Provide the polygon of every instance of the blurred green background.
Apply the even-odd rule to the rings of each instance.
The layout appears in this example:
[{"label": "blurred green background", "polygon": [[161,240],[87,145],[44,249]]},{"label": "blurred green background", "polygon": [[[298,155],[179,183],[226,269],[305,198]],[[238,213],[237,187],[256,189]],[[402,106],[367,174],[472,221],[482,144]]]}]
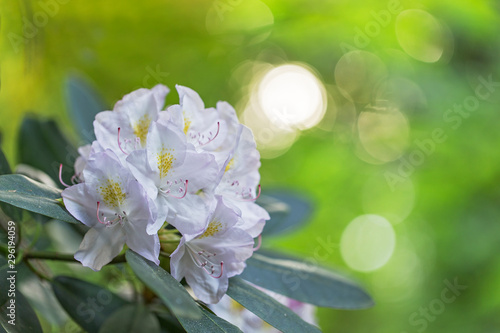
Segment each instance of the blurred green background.
[{"label": "blurred green background", "polygon": [[[16,134],[26,111],[55,119],[75,145],[82,144],[69,116],[64,87],[67,76],[77,76],[89,83],[102,95],[109,108],[125,94],[140,87],[151,87],[160,82],[172,88],[167,104],[178,103],[174,84],[186,85],[198,91],[208,107],[223,99],[235,106],[241,120],[252,128],[263,157],[261,171],[263,189],[286,188],[311,198],[315,214],[303,228],[276,238],[264,239],[264,247],[280,249],[347,273],[361,281],[377,302],[375,308],[360,311],[318,310],[319,323],[324,332],[500,332],[500,225],[499,221],[500,141],[498,106],[500,99],[500,15],[498,2],[465,0],[455,1],[373,1],[237,0],[195,1],[145,0],[140,1],[4,0],[1,5],[0,122],[3,149],[12,163],[16,160]],[[467,289],[450,288],[455,283]]]}]

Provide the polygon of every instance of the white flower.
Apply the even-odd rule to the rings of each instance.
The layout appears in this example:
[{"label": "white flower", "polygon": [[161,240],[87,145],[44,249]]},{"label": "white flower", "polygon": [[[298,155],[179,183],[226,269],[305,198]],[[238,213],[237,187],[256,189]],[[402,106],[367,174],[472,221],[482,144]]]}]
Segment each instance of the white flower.
[{"label": "white flower", "polygon": [[113,111],[104,111],[97,114],[94,123],[94,129],[97,140],[104,149],[110,149],[115,152],[122,162],[130,152],[145,147],[149,127],[152,122],[164,117],[168,117],[168,113],[160,112],[163,108],[166,95],[168,94],[169,90],[166,86],[159,84],[151,89],[139,89],[125,96],[115,104]]},{"label": "white flower", "polygon": [[125,243],[130,248],[147,259],[159,264],[158,258],[160,249],[158,235],[149,235],[146,231],[147,226],[155,221],[156,215],[156,208],[142,187],[135,179],[127,168],[123,167],[118,158],[110,149],[90,155],[83,173],[86,182],[69,187],[62,192],[62,198],[67,209],[75,218],[91,228],[86,234],[75,256],[82,264],[95,270],[99,270],[119,254]]},{"label": "white flower", "polygon": [[251,234],[254,238],[260,235],[265,225],[265,221],[271,219],[266,210],[261,207],[254,202],[257,196],[256,191],[257,187],[260,194],[259,180],[260,182],[260,175],[258,170],[260,166],[260,156],[251,130],[247,127],[242,125],[241,133],[235,149],[226,162],[221,181],[215,190],[215,194],[222,195],[226,204],[241,214],[242,219],[239,226]]},{"label": "white flower", "polygon": [[228,285],[228,278],[232,277],[241,273],[245,266],[244,262],[252,255],[254,242],[252,237],[242,229],[236,227],[239,217],[235,212],[223,203],[221,197],[216,196],[212,204],[211,211],[206,222],[206,228],[202,233],[195,235],[183,235],[178,247],[171,256],[171,275],[179,281],[184,277],[196,296],[205,303],[217,303],[226,292]]},{"label": "white flower", "polygon": [[149,195],[155,202],[158,209],[158,214],[156,223],[148,228],[149,233],[155,232],[166,220],[182,233],[194,234],[203,230],[208,210],[207,201],[211,199],[216,182],[218,171],[217,165],[210,154],[196,152],[193,146],[187,143],[185,137],[182,132],[169,122],[165,125],[159,122],[152,123],[147,138],[146,149],[134,151],[127,159],[131,170],[135,177],[144,187]]},{"label": "white flower", "polygon": [[179,96],[179,104],[170,106],[167,110],[176,126],[182,129],[186,136],[189,143],[193,144],[198,151],[204,151],[212,153],[220,167],[234,148],[239,132],[240,125],[235,111],[232,106],[225,102],[217,102],[217,109],[211,108],[206,109],[202,100],[198,94],[193,90],[187,87],[176,85]]}]

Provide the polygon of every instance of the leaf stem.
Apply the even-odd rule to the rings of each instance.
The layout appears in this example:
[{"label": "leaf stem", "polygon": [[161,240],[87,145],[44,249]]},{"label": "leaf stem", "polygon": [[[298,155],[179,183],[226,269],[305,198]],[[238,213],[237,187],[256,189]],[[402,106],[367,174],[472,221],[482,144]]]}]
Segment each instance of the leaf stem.
[{"label": "leaf stem", "polygon": [[[25,253],[24,257],[26,260],[33,259],[43,259],[48,260],[65,261],[79,263],[74,257],[74,254],[64,254],[47,251],[30,251],[29,253]],[[126,262],[125,255],[119,255],[112,260],[109,264],[113,264]]]}]

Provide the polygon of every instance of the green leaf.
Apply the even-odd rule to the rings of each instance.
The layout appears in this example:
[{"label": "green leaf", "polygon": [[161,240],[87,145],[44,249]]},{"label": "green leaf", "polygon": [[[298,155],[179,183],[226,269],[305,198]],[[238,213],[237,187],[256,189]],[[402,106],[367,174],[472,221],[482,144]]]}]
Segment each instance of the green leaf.
[{"label": "green leaf", "polygon": [[179,320],[182,324],[182,318],[197,319],[202,317],[200,309],[196,303],[183,286],[166,271],[152,262],[130,250],[127,250],[126,255],[127,261],[136,275],[152,290],[156,293],[165,304]]},{"label": "green leaf", "polygon": [[289,333],[321,332],[318,328],[304,321],[295,313],[289,308],[282,304],[263,292],[253,287],[239,278],[234,277],[229,280],[229,286],[227,293],[230,297],[268,323],[281,331]]},{"label": "green leaf", "polygon": [[0,150],[0,175],[5,174],[11,174],[12,172],[6,157],[1,149]]},{"label": "green leaf", "polygon": [[[11,297],[14,295],[9,295],[10,291],[10,281],[6,279],[14,275],[16,282],[19,277],[15,274],[10,272],[8,262],[6,258],[0,256],[0,276],[2,283],[2,288],[0,296],[0,324],[8,333],[17,333],[32,332],[37,333],[42,331],[39,321],[33,309],[24,296],[19,290],[15,290],[15,297]],[[14,317],[8,317],[13,312],[7,307],[11,307],[14,306]],[[15,319],[15,325],[8,324],[11,319]],[[12,305],[11,300],[15,300],[14,305]]]},{"label": "green leaf", "polygon": [[159,333],[161,332],[160,325],[157,317],[146,307],[140,304],[136,304],[132,305],[127,305],[114,312],[103,324],[98,333],[113,333],[117,332],[124,333],[134,333],[138,332]]},{"label": "green leaf", "polygon": [[292,231],[308,220],[312,212],[312,203],[306,198],[289,191],[271,191],[261,195],[257,201],[257,203],[267,210],[271,218],[266,224],[262,234],[264,236],[276,235]]},{"label": "green leaf", "polygon": [[[6,215],[15,220],[18,221],[22,220],[22,210],[19,209],[11,205],[2,202],[1,204],[0,202],[0,208]],[[0,175],[8,174],[12,174],[11,169],[7,160],[2,150],[0,148]]]},{"label": "green leaf", "polygon": [[103,323],[117,310],[130,303],[124,300],[103,287],[84,281],[75,278],[63,276],[56,276],[52,282],[52,287],[59,302],[71,318],[85,330],[91,332],[98,332]]},{"label": "green leaf", "polygon": [[266,251],[266,254],[260,253],[256,253],[246,261],[247,266],[241,275],[242,278],[264,288],[305,303],[309,303],[317,306],[344,309],[361,309],[370,307],[374,304],[371,298],[360,286],[344,277],[330,270],[311,263],[277,254],[272,254]]},{"label": "green leaf", "polygon": [[88,83],[77,77],[71,76],[67,78],[65,83],[67,103],[68,103],[70,114],[72,116],[73,122],[80,136],[85,142],[90,143],[95,140],[95,136],[93,127],[93,123],[96,114],[107,109],[100,96]]},{"label": "green leaf", "polygon": [[[19,273],[11,273],[7,259],[1,256],[0,257],[0,278],[2,282],[2,290],[0,294],[0,326],[10,333],[17,333],[32,332],[36,333],[42,331],[39,321],[34,311],[22,293],[16,288],[20,285],[16,284],[15,296],[9,295],[10,285],[8,278],[14,275],[17,284],[19,277]],[[7,315],[11,313],[11,311],[8,307],[12,307],[11,302],[11,298],[16,302],[14,303],[15,309],[15,317],[10,317]],[[15,319],[15,325],[8,324],[11,319]]]},{"label": "green leaf", "polygon": [[224,320],[201,308],[197,304],[181,284],[176,280],[165,270],[130,250],[127,250],[126,255],[127,261],[137,276],[152,290],[157,294],[188,333],[196,333],[215,332],[226,333],[241,332],[238,328]]},{"label": "green leaf", "polygon": [[182,322],[183,327],[185,328],[187,332],[200,333],[210,332],[211,333],[242,333],[242,331],[237,327],[207,310],[202,308],[202,313],[203,315],[201,319],[197,320],[188,319]]},{"label": "green leaf", "polygon": [[18,157],[19,163],[27,164],[44,172],[50,176],[59,185],[58,169],[61,162],[64,166],[63,171],[63,179],[68,183],[73,173],[73,168],[74,162],[78,154],[74,147],[65,137],[60,131],[56,123],[51,120],[40,120],[29,116],[24,118],[20,128],[18,144]]},{"label": "green leaf", "polygon": [[[16,296],[8,299],[8,301],[1,304],[0,307],[0,323],[5,330],[9,333],[23,333],[27,332],[38,333],[38,332],[43,333],[40,323],[34,311],[22,293],[18,291],[15,291]],[[14,317],[7,316],[13,312],[7,307],[11,307],[15,305]],[[8,322],[14,319],[15,326]],[[11,303],[11,300],[15,300],[15,303]],[[2,292],[7,292],[7,290],[2,290]]]},{"label": "green leaf", "polygon": [[57,199],[61,198],[61,190],[53,188],[33,180],[25,176],[16,174],[12,175],[0,175],[0,201],[33,212],[56,219],[71,223],[79,223],[71,214],[60,205]]},{"label": "green leaf", "polygon": [[171,312],[162,304],[150,304],[150,309],[157,317],[160,323],[161,331],[163,333],[182,333],[186,332],[175,316],[173,316]]}]

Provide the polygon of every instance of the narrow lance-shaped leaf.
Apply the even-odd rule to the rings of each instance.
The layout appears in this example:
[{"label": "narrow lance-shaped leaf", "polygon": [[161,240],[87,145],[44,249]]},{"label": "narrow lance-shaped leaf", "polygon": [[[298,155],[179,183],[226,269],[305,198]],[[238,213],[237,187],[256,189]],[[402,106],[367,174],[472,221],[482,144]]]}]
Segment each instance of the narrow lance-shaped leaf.
[{"label": "narrow lance-shaped leaf", "polygon": [[78,324],[87,331],[92,332],[98,332],[103,323],[116,311],[129,303],[106,289],[97,285],[71,277],[57,276],[52,283],[52,287],[59,302],[71,318]]},{"label": "narrow lance-shaped leaf", "polygon": [[185,318],[197,319],[201,318],[201,314],[200,309],[196,303],[183,286],[166,271],[160,267],[149,261],[132,251],[128,249],[126,256],[127,261],[136,275],[152,290],[154,291],[178,319]]},{"label": "narrow lance-shaped leaf", "polygon": [[275,300],[270,296],[248,284],[238,277],[234,277],[229,280],[229,287],[226,294],[255,314],[260,318],[281,331],[289,333],[321,332],[318,328],[304,321],[295,313],[289,308]]},{"label": "narrow lance-shaped leaf", "polygon": [[177,318],[185,330],[189,333],[204,333],[208,332],[215,333],[242,333],[238,328],[224,320],[199,307],[183,286],[166,271],[162,268],[149,261],[129,249],[126,253],[127,261],[136,275],[156,294]]},{"label": "narrow lance-shaped leaf", "polygon": [[61,198],[61,191],[43,184],[35,181],[25,176],[14,174],[12,175],[0,175],[0,201],[33,212],[56,219],[71,223],[78,223],[78,221],[63,208],[56,199]]},{"label": "narrow lance-shaped leaf", "polygon": [[68,184],[73,173],[73,165],[78,153],[74,147],[61,132],[55,122],[51,120],[40,120],[31,116],[24,118],[19,132],[18,149],[18,158],[20,163],[29,165],[46,173],[59,185],[58,175],[60,163],[64,164],[63,173],[63,178]]},{"label": "narrow lance-shaped leaf", "polygon": [[[22,210],[19,209],[11,205],[1,202],[0,207],[5,214],[6,214],[11,218],[19,222],[22,218]],[[1,149],[0,150],[0,175],[8,174],[12,174],[11,169],[7,160],[6,157]]]},{"label": "narrow lance-shaped leaf", "polygon": [[96,114],[107,109],[100,95],[87,83],[83,80],[73,76],[67,78],[65,84],[66,96],[69,109],[74,124],[81,138],[88,143],[91,143],[95,138],[93,123]]},{"label": "narrow lance-shaped leaf", "polygon": [[305,303],[309,303],[321,307],[328,307],[342,309],[359,309],[371,307],[374,303],[370,296],[357,284],[344,277],[325,268],[303,261],[277,254],[272,254],[266,251],[266,254],[260,253],[256,253],[246,261],[247,266],[241,275],[242,278],[264,288]]}]

